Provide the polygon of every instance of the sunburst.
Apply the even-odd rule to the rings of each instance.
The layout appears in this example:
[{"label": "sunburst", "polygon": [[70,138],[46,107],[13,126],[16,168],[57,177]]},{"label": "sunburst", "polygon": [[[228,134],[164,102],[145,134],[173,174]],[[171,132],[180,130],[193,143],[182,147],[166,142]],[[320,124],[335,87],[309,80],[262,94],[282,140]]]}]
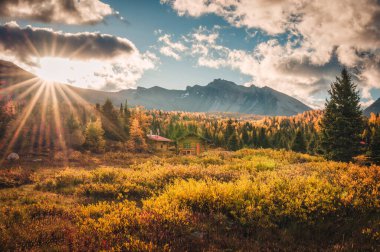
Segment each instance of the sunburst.
[{"label": "sunburst", "polygon": [[[0,87],[0,99],[4,99],[13,100],[21,110],[17,112],[17,117],[10,124],[8,128],[7,133],[0,141],[0,149],[4,154],[0,162],[3,162],[8,154],[12,151],[16,151],[21,148],[19,142],[22,141],[21,146],[28,146],[29,151],[40,153],[50,149],[52,151],[59,150],[67,154],[68,146],[65,139],[65,125],[63,114],[70,112],[78,119],[80,118],[78,108],[80,108],[82,113],[88,113],[97,117],[101,117],[103,124],[121,138],[125,138],[124,133],[118,132],[118,128],[99,112],[95,110],[94,105],[89,103],[68,86],[60,83],[64,83],[71,78],[78,80],[82,77],[86,70],[91,71],[98,66],[96,62],[83,62],[79,63],[69,60],[89,45],[84,45],[73,52],[67,52],[64,45],[57,53],[57,48],[55,44],[46,47],[42,53],[38,52],[31,42],[28,40],[27,46],[37,55],[41,56],[39,61],[40,65],[34,73],[36,75],[28,74],[16,68],[12,71],[4,70],[0,69],[0,80],[15,79],[21,79],[16,83],[9,83]],[[55,144],[53,150],[48,146],[53,140]],[[40,55],[53,55],[50,57],[45,57]]]}]

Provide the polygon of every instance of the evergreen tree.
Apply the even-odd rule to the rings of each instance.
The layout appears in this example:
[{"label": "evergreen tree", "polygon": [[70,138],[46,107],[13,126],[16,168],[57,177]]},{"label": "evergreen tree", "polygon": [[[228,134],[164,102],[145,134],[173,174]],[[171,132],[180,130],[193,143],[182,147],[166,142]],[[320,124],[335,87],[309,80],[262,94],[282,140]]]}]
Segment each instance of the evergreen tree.
[{"label": "evergreen tree", "polygon": [[228,150],[235,151],[239,149],[239,142],[238,137],[236,131],[234,131],[228,140],[227,146]]},{"label": "evergreen tree", "polygon": [[120,105],[119,112],[120,117],[123,117],[124,115],[124,110],[122,102]]},{"label": "evergreen tree", "polygon": [[268,140],[266,135],[266,131],[265,128],[261,127],[259,133],[258,146],[264,148],[268,148],[269,145]]},{"label": "evergreen tree", "polygon": [[304,136],[301,130],[297,130],[297,132],[294,140],[292,146],[292,150],[298,152],[305,153],[306,151],[306,144]]},{"label": "evergreen tree", "polygon": [[337,77],[335,82],[331,84],[331,89],[329,90],[330,100],[326,101],[324,114],[320,122],[321,132],[321,146],[324,152],[325,157],[332,160],[343,161],[348,161],[352,160],[352,157],[358,154],[360,145],[360,137],[363,127],[362,111],[359,103],[360,99],[356,87],[346,69],[343,69],[340,77]]},{"label": "evergreen tree", "polygon": [[243,127],[242,132],[242,139],[243,145],[249,146],[247,145],[251,144],[249,142],[248,125],[249,126],[247,122]]},{"label": "evergreen tree", "polygon": [[83,135],[83,131],[79,122],[72,112],[68,118],[67,118],[66,122],[67,132],[66,141],[69,146],[76,148],[78,148],[82,146],[85,140],[85,139]]},{"label": "evergreen tree", "polygon": [[124,117],[128,119],[129,121],[130,116],[131,116],[129,108],[128,107],[128,103],[126,99],[124,106]]},{"label": "evergreen tree", "polygon": [[370,146],[370,156],[371,160],[375,162],[376,164],[380,164],[380,126],[376,126],[374,129],[371,139]]},{"label": "evergreen tree", "polygon": [[102,123],[105,133],[106,138],[109,139],[119,141],[117,140],[122,140],[124,135],[120,130],[120,123],[118,113],[115,109],[110,99],[107,99],[103,105],[102,106],[101,110],[103,115],[102,119]]},{"label": "evergreen tree", "polygon": [[124,132],[127,138],[129,137],[130,125],[130,115],[131,117],[130,112],[128,106],[127,99],[125,102],[123,114],[123,126]]},{"label": "evergreen tree", "polygon": [[230,138],[233,133],[234,133],[235,129],[233,125],[233,123],[232,119],[229,119],[227,122],[227,124],[225,132],[225,142],[228,144]]},{"label": "evergreen tree", "polygon": [[87,125],[85,132],[85,139],[84,146],[90,150],[94,152],[103,152],[105,148],[104,131],[100,120],[96,120],[95,122],[89,122]]}]

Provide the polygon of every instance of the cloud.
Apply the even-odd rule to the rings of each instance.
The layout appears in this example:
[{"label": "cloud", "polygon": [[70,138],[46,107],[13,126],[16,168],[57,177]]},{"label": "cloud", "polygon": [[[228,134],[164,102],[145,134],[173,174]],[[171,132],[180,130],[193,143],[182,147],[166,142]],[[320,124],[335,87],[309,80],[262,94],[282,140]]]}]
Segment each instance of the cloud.
[{"label": "cloud", "polygon": [[180,15],[186,15],[196,17],[207,14],[213,13],[222,17],[231,24],[238,27],[246,26],[252,28],[259,28],[271,34],[281,33],[286,28],[288,16],[287,18],[288,13],[293,11],[296,6],[293,5],[291,0],[282,1],[274,0],[258,0],[254,1],[250,0],[175,0],[161,0],[161,3],[166,4],[170,4],[175,11]]},{"label": "cloud", "polygon": [[94,24],[103,21],[106,16],[119,14],[114,13],[110,6],[98,0],[2,0],[0,3],[0,16],[15,19],[28,19],[48,23],[63,23],[72,25],[87,24]]},{"label": "cloud", "polygon": [[[85,32],[83,33],[66,33],[44,28],[37,28],[30,26],[23,28],[13,21],[0,27],[0,58],[13,61],[18,65],[42,77],[62,82],[68,82],[77,86],[101,89],[116,90],[129,87],[134,87],[145,71],[154,68],[159,59],[150,52],[140,53],[132,42],[127,39],[105,34]],[[61,71],[56,71],[58,67]]]},{"label": "cloud", "polygon": [[[177,60],[180,60],[181,58],[180,53],[184,52],[188,49],[183,43],[179,42],[172,42],[171,37],[169,34],[164,34],[158,38],[158,41],[164,45],[160,48],[160,53],[166,56],[171,57]],[[161,34],[161,32],[160,32],[156,34]]]},{"label": "cloud", "polygon": [[10,22],[0,26],[0,50],[5,53],[8,52],[13,54],[25,62],[29,62],[31,58],[53,56],[62,56],[70,58],[86,60],[95,58],[102,59],[112,58],[121,54],[129,54],[136,50],[135,46],[127,39],[105,34],[84,32],[85,33],[65,33],[46,28],[34,28],[30,25],[22,29],[16,22]]},{"label": "cloud", "polygon": [[182,37],[178,43],[184,44],[187,49],[181,52],[181,56],[191,57],[196,59],[197,65],[214,69],[229,68],[240,72],[252,78],[250,84],[254,84],[261,87],[268,86],[297,98],[314,107],[320,106],[323,102],[320,98],[319,94],[320,90],[327,90],[330,83],[335,77],[340,70],[338,65],[336,56],[334,56],[335,62],[331,62],[322,66],[313,64],[311,58],[312,52],[305,52],[303,48],[296,49],[290,44],[285,46],[281,44],[275,39],[260,43],[251,51],[232,49],[221,44],[219,36],[219,29],[214,29],[209,30],[204,27],[200,27],[192,32]]},{"label": "cloud", "polygon": [[[269,85],[280,90],[286,90],[290,94],[301,95],[314,94],[328,87],[329,82],[334,80],[339,63],[355,70],[355,79],[359,82],[359,86],[365,97],[370,98],[370,90],[374,88],[380,88],[380,5],[378,0],[348,0],[344,1],[314,0],[309,1],[301,0],[196,0],[160,0],[164,4],[169,4],[178,14],[196,17],[208,14],[214,14],[220,16],[233,26],[245,28],[248,33],[255,33],[258,29],[265,32],[270,36],[268,41],[258,44],[252,52],[238,50],[222,47],[217,48],[211,43],[206,44],[193,40],[192,47],[198,54],[198,64],[215,68],[226,66],[240,71],[251,76],[257,85]],[[288,39],[284,42],[278,42],[279,35]],[[305,89],[304,94],[301,88]]]}]

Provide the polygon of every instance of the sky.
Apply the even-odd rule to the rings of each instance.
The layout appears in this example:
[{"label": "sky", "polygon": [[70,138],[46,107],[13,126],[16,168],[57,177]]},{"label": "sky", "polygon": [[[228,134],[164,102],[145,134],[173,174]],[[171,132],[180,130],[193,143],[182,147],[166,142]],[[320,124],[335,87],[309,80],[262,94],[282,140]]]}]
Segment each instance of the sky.
[{"label": "sky", "polygon": [[323,106],[330,85],[344,66],[348,68],[361,94],[363,107],[380,97],[380,0],[347,0],[341,1],[319,0],[1,0],[0,5],[0,59],[11,61],[47,80],[63,82],[80,87],[111,91],[129,88],[159,86],[171,89],[184,89],[190,85],[205,85],[218,77],[242,85],[268,86],[292,96],[315,108]]}]

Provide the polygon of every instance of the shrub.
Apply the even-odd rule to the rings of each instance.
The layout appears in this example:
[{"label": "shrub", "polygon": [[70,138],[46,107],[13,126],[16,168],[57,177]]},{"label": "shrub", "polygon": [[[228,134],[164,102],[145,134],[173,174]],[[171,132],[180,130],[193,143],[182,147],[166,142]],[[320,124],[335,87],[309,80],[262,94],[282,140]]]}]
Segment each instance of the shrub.
[{"label": "shrub", "polygon": [[32,183],[32,179],[31,177],[33,172],[29,169],[17,168],[12,168],[14,169],[0,170],[0,189],[3,188],[17,187],[23,185]]}]

